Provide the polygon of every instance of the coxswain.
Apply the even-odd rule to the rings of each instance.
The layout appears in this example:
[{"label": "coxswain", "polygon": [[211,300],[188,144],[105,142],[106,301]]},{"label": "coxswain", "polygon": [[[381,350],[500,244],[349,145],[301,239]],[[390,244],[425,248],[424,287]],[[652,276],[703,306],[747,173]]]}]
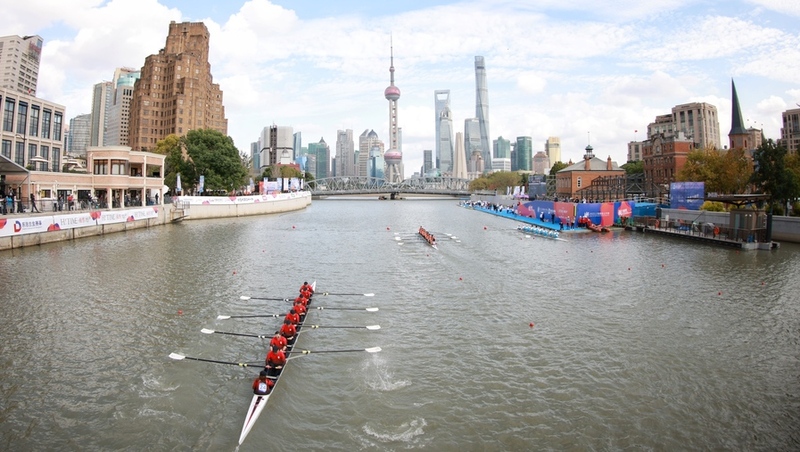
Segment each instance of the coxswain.
[{"label": "coxswain", "polygon": [[265,368],[267,371],[269,376],[277,376],[280,372],[286,362],[286,356],[284,352],[276,347],[271,347],[269,351],[266,356]]},{"label": "coxswain", "polygon": [[295,325],[290,322],[290,321],[285,319],[284,322],[279,331],[280,334],[286,339],[287,343],[291,344],[296,336],[297,332]]},{"label": "coxswain", "polygon": [[257,378],[253,381],[253,388],[254,394],[259,395],[268,395],[274,385],[274,381],[268,378],[268,372],[263,370],[262,370]]},{"label": "coxswain", "polygon": [[286,314],[285,319],[286,320],[290,321],[292,324],[296,325],[300,323],[300,317],[295,308],[294,307]]},{"label": "coxswain", "polygon": [[269,343],[270,347],[276,347],[280,350],[285,350],[287,345],[287,341],[285,337],[281,335],[280,331],[276,331],[275,335],[272,338]]}]

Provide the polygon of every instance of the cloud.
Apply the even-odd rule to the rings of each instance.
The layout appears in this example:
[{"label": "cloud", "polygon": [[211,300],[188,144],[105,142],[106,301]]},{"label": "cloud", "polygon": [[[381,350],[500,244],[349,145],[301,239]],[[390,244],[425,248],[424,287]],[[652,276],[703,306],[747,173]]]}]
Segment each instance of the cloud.
[{"label": "cloud", "polygon": [[747,0],[748,2],[774,11],[795,16],[800,16],[800,3],[795,1],[783,0]]}]

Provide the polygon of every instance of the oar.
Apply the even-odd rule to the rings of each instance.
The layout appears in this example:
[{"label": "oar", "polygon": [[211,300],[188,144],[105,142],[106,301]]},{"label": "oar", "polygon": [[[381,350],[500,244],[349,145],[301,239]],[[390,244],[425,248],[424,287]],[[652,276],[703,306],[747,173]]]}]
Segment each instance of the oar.
[{"label": "oar", "polygon": [[324,310],[345,310],[362,311],[375,312],[379,311],[379,308],[375,307],[365,308],[357,308],[335,307],[328,307],[321,306],[317,307],[310,307],[311,309]]},{"label": "oar", "polygon": [[282,301],[292,301],[288,298],[280,298],[260,297],[253,297],[241,295],[240,298],[242,300],[261,300]]},{"label": "oar", "polygon": [[369,330],[380,330],[380,325],[357,326],[337,326],[315,325],[305,325],[302,327],[305,331],[305,328],[317,329],[318,328],[351,328],[356,329],[361,328],[365,328]]},{"label": "oar", "polygon": [[[257,365],[252,365],[247,363],[222,361],[206,359],[186,356],[175,353],[172,353],[168,356],[172,359],[177,360],[183,360],[185,359],[199,361],[214,363],[230,365],[234,365],[242,367],[252,367]],[[258,367],[263,367],[263,364],[259,364]]]},{"label": "oar", "polygon": [[270,338],[274,335],[261,335],[247,334],[228,332],[217,331],[205,328],[200,331],[205,334],[219,334],[239,336],[259,338],[263,339]]},{"label": "oar", "polygon": [[322,292],[321,295],[324,296],[363,296],[372,297],[376,294],[372,293],[336,293]]},{"label": "oar", "polygon": [[270,317],[277,318],[282,317],[286,314],[271,314],[267,315],[235,315],[231,316],[219,315],[218,314],[217,319],[222,320],[222,319],[241,318],[251,318]]},{"label": "oar", "polygon": [[370,347],[372,348],[360,349],[354,349],[332,350],[320,350],[316,351],[308,350],[291,350],[284,353],[290,354],[293,353],[300,353],[300,355],[290,356],[287,360],[301,357],[302,356],[310,354],[327,353],[359,352],[377,353],[383,350],[379,347]]}]

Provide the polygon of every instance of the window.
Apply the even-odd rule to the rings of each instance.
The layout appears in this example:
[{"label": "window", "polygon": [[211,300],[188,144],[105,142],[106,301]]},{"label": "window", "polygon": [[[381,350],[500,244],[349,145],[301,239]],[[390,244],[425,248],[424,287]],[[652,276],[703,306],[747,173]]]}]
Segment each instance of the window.
[{"label": "window", "polygon": [[12,146],[10,140],[2,140],[2,147],[0,152],[2,152],[2,155],[9,159],[11,159],[11,150]]},{"label": "window", "polygon": [[17,123],[16,132],[19,134],[25,135],[26,131],[27,121],[27,116],[28,106],[26,103],[20,102],[18,106],[17,113]]},{"label": "window", "polygon": [[108,174],[108,170],[107,161],[103,160],[95,160],[94,163],[94,171],[93,169],[94,174],[99,175],[104,175]]},{"label": "window", "polygon": [[578,176],[577,179],[577,188],[581,188],[582,186],[582,180],[581,176]]},{"label": "window", "polygon": [[28,135],[35,137],[37,137],[39,133],[39,113],[40,111],[38,106],[32,106],[30,113],[30,122],[29,131]]},{"label": "window", "polygon": [[6,98],[4,108],[3,127],[3,131],[8,132],[13,132],[13,119],[15,107],[15,100],[13,99]]},{"label": "window", "polygon": [[53,140],[61,142],[62,136],[61,138],[62,131],[62,113],[56,112],[54,117],[54,121]]},{"label": "window", "polygon": [[21,166],[24,166],[24,142],[17,142],[16,145],[16,150],[14,159],[15,163]]},{"label": "window", "polygon": [[41,138],[50,139],[51,117],[53,113],[49,110],[44,109],[43,112],[42,125],[42,129]]}]

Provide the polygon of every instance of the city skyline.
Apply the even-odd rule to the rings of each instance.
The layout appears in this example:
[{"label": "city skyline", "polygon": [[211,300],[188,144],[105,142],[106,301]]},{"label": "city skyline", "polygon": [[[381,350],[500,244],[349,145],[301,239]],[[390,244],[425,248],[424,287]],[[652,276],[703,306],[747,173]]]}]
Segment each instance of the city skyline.
[{"label": "city skyline", "polygon": [[[434,105],[430,99],[435,90],[450,90],[451,116],[456,129],[475,113],[474,56],[485,57],[491,110],[491,139],[531,136],[534,149],[540,149],[549,136],[560,136],[563,161],[582,158],[589,131],[596,154],[625,164],[628,142],[645,138],[644,130],[655,117],[682,103],[707,102],[718,108],[722,137],[730,130],[730,79],[735,79],[746,126],[763,127],[766,138],[779,138],[782,112],[800,103],[800,86],[795,75],[800,65],[800,35],[793,24],[800,15],[800,5],[774,0],[749,0],[721,3],[675,0],[649,5],[631,1],[613,2],[476,2],[412,1],[386,5],[352,1],[329,4],[317,1],[263,0],[224,2],[173,0],[122,0],[51,5],[38,0],[4,6],[7,22],[0,35],[40,35],[44,41],[36,96],[67,106],[67,119],[90,112],[94,85],[112,78],[116,67],[142,68],[146,57],[162,49],[169,21],[203,21],[210,31],[210,67],[223,92],[229,131],[239,149],[245,153],[265,125],[287,125],[307,137],[335,142],[337,130],[373,130],[386,142],[390,135],[384,96],[386,51],[392,35],[395,63],[403,69],[403,101],[398,108],[403,127],[403,160],[406,178],[422,167],[424,149],[435,149]],[[465,20],[483,27],[462,27]]]}]

